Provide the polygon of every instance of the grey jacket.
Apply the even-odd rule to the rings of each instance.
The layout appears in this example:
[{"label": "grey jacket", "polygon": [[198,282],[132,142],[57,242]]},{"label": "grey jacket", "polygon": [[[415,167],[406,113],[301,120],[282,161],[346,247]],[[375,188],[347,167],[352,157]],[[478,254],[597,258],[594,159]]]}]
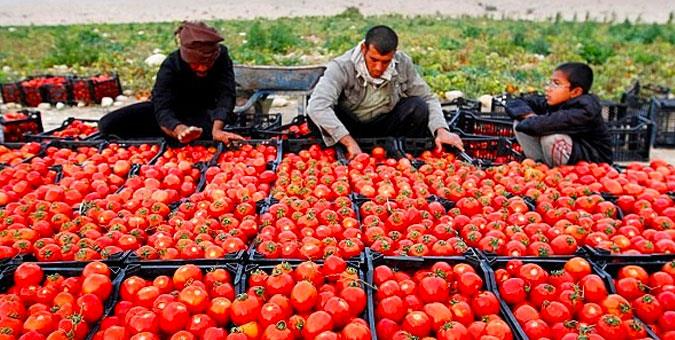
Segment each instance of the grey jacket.
[{"label": "grey jacket", "polygon": [[[322,131],[324,142],[329,146],[336,144],[341,138],[350,134],[335,114],[334,108],[338,106],[350,110],[355,110],[363,100],[366,92],[365,81],[358,73],[352,56],[356,49],[360,49],[360,45],[328,63],[326,71],[317,84],[309,100],[308,115]],[[401,51],[397,51],[393,60],[394,70],[389,88],[391,92],[391,98],[386,112],[391,112],[402,97],[422,97],[428,105],[429,111],[429,120],[428,127],[433,135],[438,128],[449,128],[443,114],[439,101],[426,83],[417,72],[411,58]]]}]

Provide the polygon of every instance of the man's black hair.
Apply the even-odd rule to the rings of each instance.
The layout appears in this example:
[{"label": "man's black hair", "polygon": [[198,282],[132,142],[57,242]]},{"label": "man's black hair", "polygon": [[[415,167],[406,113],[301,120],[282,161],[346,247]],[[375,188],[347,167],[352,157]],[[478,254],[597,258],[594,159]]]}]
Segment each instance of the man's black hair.
[{"label": "man's black hair", "polygon": [[372,27],[366,34],[365,41],[366,46],[374,46],[378,52],[382,54],[387,54],[397,49],[398,43],[398,37],[396,33],[390,27],[382,25]]},{"label": "man's black hair", "polygon": [[584,94],[587,94],[590,90],[592,86],[593,82],[593,72],[589,65],[584,63],[576,62],[568,62],[557,66],[555,70],[559,71],[565,74],[567,79],[570,83],[570,90],[578,87],[582,89]]}]

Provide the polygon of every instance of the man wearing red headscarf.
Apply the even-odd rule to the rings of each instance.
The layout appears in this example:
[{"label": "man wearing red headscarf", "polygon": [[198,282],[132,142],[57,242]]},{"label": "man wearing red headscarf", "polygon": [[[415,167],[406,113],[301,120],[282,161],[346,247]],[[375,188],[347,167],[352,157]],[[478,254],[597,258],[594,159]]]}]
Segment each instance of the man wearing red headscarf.
[{"label": "man wearing red headscarf", "polygon": [[222,36],[214,29],[201,22],[183,22],[176,32],[181,47],[169,55],[160,66],[152,92],[151,101],[133,104],[107,114],[99,121],[99,129],[103,135],[126,139],[156,137],[164,135],[177,139],[180,143],[188,143],[197,139],[210,139],[225,142],[235,139],[242,139],[241,136],[223,131],[224,125],[234,108],[235,102],[235,86],[233,66],[226,47],[220,44],[223,40]]}]

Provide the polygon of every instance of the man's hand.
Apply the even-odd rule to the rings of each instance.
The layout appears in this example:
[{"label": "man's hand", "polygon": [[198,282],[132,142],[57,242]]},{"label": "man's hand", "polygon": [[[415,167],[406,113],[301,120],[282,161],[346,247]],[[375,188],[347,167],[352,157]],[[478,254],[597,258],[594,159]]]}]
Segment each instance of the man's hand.
[{"label": "man's hand", "polygon": [[232,133],[221,130],[213,130],[212,132],[213,138],[213,140],[222,142],[226,144],[233,140],[243,140],[245,139],[241,136],[237,134]]},{"label": "man's hand", "polygon": [[450,133],[447,129],[441,128],[436,131],[435,145],[436,143],[436,150],[438,151],[442,150],[443,144],[449,145],[454,147],[461,151],[465,151],[464,150],[463,144],[461,139],[458,135],[454,133]]},{"label": "man's hand", "polygon": [[342,144],[346,147],[347,151],[347,156],[350,160],[351,159],[362,152],[357,142],[349,135],[347,135],[340,139],[340,143]]},{"label": "man's hand", "polygon": [[174,135],[180,142],[184,144],[189,143],[197,139],[201,136],[203,131],[201,128],[193,126],[188,126],[183,124],[179,124],[174,130]]}]

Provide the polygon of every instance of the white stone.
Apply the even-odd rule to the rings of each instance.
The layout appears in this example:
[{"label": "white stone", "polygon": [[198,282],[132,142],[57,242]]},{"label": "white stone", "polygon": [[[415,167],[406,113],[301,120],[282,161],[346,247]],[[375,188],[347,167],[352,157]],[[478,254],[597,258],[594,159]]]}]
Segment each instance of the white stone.
[{"label": "white stone", "polygon": [[81,101],[77,103],[77,107],[80,108],[85,107],[86,105],[86,103],[82,101]]},{"label": "white stone", "polygon": [[116,107],[124,105],[124,103],[119,101],[115,101],[112,106],[115,106]]},{"label": "white stone", "polygon": [[124,90],[123,93],[125,96],[130,97],[133,95],[133,91],[128,89],[126,90]]},{"label": "white stone", "polygon": [[272,107],[284,107],[288,105],[288,101],[286,98],[280,97],[274,97],[272,104]]},{"label": "white stone", "polygon": [[11,67],[6,65],[2,67],[2,71],[5,72],[9,72],[11,71]]},{"label": "white stone", "polygon": [[57,102],[55,106],[57,110],[61,110],[65,108],[65,104],[61,102]]},{"label": "white stone", "polygon": [[123,95],[120,95],[115,98],[116,103],[117,102],[124,102],[128,101],[129,98],[127,96]]},{"label": "white stone", "polygon": [[157,48],[155,48],[152,53],[155,54],[161,54],[163,51],[161,49]]},{"label": "white stone", "polygon": [[490,95],[484,95],[478,98],[478,99],[481,104],[481,112],[490,112],[492,109],[492,105],[493,97]]},{"label": "white stone", "polygon": [[459,90],[450,90],[452,91],[447,91],[444,93],[445,99],[447,99],[449,101],[456,100],[454,99],[460,98],[464,98],[464,96],[465,96],[463,92]]},{"label": "white stone", "polygon": [[40,103],[37,107],[38,109],[45,110],[51,109],[51,105],[48,103]]},{"label": "white stone", "polygon": [[152,55],[145,59],[145,63],[150,66],[158,66],[162,64],[166,57],[166,55],[159,53]]},{"label": "white stone", "polygon": [[104,107],[109,107],[113,105],[114,101],[112,98],[108,97],[103,97],[101,101],[101,106]]},{"label": "white stone", "polygon": [[6,104],[0,104],[0,111],[3,111],[8,110],[8,105]]}]

